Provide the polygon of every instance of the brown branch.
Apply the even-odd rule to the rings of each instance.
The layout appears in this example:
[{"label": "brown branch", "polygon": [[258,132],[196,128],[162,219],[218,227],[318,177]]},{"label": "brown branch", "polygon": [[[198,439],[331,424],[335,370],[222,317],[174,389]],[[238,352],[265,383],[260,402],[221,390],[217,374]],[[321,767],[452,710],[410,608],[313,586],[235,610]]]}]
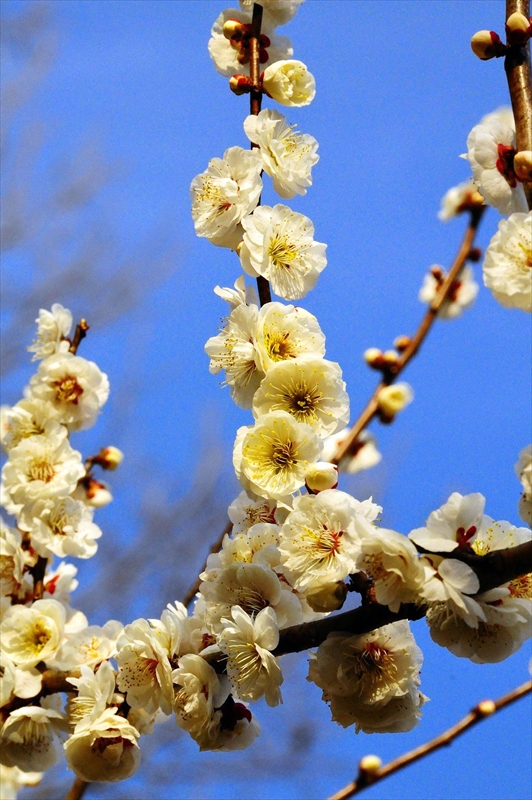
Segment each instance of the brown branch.
[{"label": "brown branch", "polygon": [[532,681],[528,681],[495,701],[489,700],[481,701],[460,721],[443,733],[426,743],[406,753],[383,766],[376,769],[365,769],[364,759],[360,762],[359,773],[356,779],[330,797],[329,800],[344,800],[358,793],[368,786],[377,782],[442,747],[450,745],[459,736],[482,720],[528,694],[532,691]]},{"label": "brown branch", "polygon": [[[530,60],[530,41],[525,47],[511,46],[505,59],[505,69],[516,128],[516,145],[517,151],[532,151],[532,84]],[[512,13],[519,12],[528,19],[530,15],[530,0],[506,0],[506,20]],[[522,181],[529,209],[532,209],[532,182]]]},{"label": "brown branch", "polygon": [[46,569],[48,562],[47,558],[39,556],[36,564],[28,570],[32,576],[34,582],[33,597],[33,601],[42,599],[44,592],[44,578]]},{"label": "brown branch", "polygon": [[89,784],[80,778],[76,778],[65,799],[66,800],[81,800]]},{"label": "brown branch", "polygon": [[[232,523],[228,522],[223,531],[216,541],[212,545],[209,551],[209,555],[218,552],[222,545],[224,537],[232,531]],[[194,583],[187,592],[182,602],[187,607],[191,603],[198,591],[202,580],[198,577]],[[200,572],[200,574],[205,570],[207,562],[207,558]]]},{"label": "brown branch", "polygon": [[[425,606],[413,604],[402,604],[397,612],[392,612],[387,606],[369,603],[353,610],[319,620],[290,627],[280,631],[279,645],[274,652],[275,656],[306,650],[322,643],[332,631],[339,631],[360,635],[405,618],[414,621],[423,617],[427,610]],[[482,557],[472,554],[444,554],[449,557],[458,557],[470,565],[479,577],[482,592],[518,578],[532,571],[532,540],[517,547],[491,552]]]},{"label": "brown branch", "polygon": [[480,221],[485,210],[483,205],[472,210],[469,224],[459,250],[447,276],[436,292],[435,297],[420,324],[417,331],[395,364],[387,372],[353,426],[347,438],[340,444],[332,461],[337,464],[355,448],[359,435],[376,415],[378,411],[378,396],[381,389],[393,383],[402,372],[408,363],[417,353],[436,319],[439,310],[447,298],[457,277],[464,266],[471,251],[474,240]]},{"label": "brown branch", "polygon": [[89,326],[83,317],[76,327],[75,331],[74,336],[71,343],[69,348],[69,352],[75,355],[80,344],[82,340],[86,337]]}]

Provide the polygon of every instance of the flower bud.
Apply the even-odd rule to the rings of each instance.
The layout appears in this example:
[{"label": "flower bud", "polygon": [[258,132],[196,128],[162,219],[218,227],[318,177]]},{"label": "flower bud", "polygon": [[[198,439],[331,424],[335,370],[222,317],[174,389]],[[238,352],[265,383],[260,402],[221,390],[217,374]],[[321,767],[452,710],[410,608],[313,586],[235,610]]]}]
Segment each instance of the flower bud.
[{"label": "flower bud", "polygon": [[333,464],[326,462],[317,462],[309,467],[305,474],[305,480],[307,488],[313,495],[328,489],[334,489],[338,484],[338,468]]},{"label": "flower bud", "polygon": [[248,76],[241,74],[235,74],[230,78],[229,82],[229,86],[232,92],[238,96],[248,93],[251,91],[253,85],[251,80]]},{"label": "flower bud", "polygon": [[124,453],[114,446],[110,446],[106,448],[102,448],[97,458],[97,463],[104,469],[113,471],[120,465],[124,457]]},{"label": "flower bud", "polygon": [[315,95],[315,79],[303,62],[296,60],[280,60],[267,67],[262,76],[262,89],[273,99],[283,105],[301,107],[311,103]]},{"label": "flower bud", "polygon": [[398,353],[394,350],[388,350],[383,353],[382,358],[384,364],[388,367],[396,365],[398,361]]},{"label": "flower bud", "polygon": [[381,368],[383,363],[383,354],[381,350],[377,348],[369,348],[365,350],[363,356],[366,363],[371,367],[375,369]]},{"label": "flower bud", "polygon": [[471,47],[474,54],[482,60],[488,60],[494,57],[499,57],[505,54],[506,50],[505,46],[496,32],[485,30],[481,30],[474,34],[471,40]]},{"label": "flower bud", "polygon": [[517,177],[520,181],[532,182],[532,151],[521,151],[517,153],[514,158],[514,170]]},{"label": "flower bud", "polygon": [[478,713],[482,716],[488,716],[492,714],[496,711],[496,706],[493,700],[485,700],[478,703],[477,708]]},{"label": "flower bud", "polygon": [[394,340],[393,344],[397,351],[401,352],[407,349],[411,342],[411,337],[404,335],[400,335]]},{"label": "flower bud", "polygon": [[378,398],[379,409],[386,417],[393,418],[395,414],[401,411],[412,402],[414,396],[411,387],[406,383],[397,383],[382,388],[379,393]]},{"label": "flower bud", "polygon": [[482,256],[482,251],[480,248],[476,247],[475,248],[471,248],[467,256],[468,260],[473,263],[475,263],[479,262]]},{"label": "flower bud", "polygon": [[367,755],[360,760],[359,765],[359,771],[362,773],[373,775],[379,770],[382,765],[382,760],[378,756],[374,755]]},{"label": "flower bud", "polygon": [[505,28],[507,37],[507,41],[509,45],[525,46],[532,33],[532,28],[531,21],[523,14],[519,12],[513,12],[506,22]]},{"label": "flower bud", "polygon": [[244,24],[235,18],[226,20],[223,26],[223,34],[225,38],[230,40],[233,39],[237,41],[241,38],[245,28]]},{"label": "flower bud", "polygon": [[107,485],[97,480],[91,476],[85,476],[78,484],[72,495],[74,499],[82,501],[87,505],[94,508],[99,508],[108,505],[113,499],[112,495]]},{"label": "flower bud", "polygon": [[431,275],[439,282],[443,282],[444,278],[444,272],[442,268],[438,265],[435,265],[431,266],[430,271]]},{"label": "flower bud", "polygon": [[326,613],[338,610],[343,606],[348,592],[346,584],[342,581],[338,581],[321,587],[316,591],[306,595],[306,599],[312,610],[318,613]]}]

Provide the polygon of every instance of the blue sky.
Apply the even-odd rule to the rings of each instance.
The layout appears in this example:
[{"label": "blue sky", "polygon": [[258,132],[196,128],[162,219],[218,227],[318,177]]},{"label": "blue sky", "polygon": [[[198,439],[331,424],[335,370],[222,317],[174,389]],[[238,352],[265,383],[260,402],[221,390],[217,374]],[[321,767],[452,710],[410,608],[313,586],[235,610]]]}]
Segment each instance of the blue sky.
[{"label": "blue sky", "polygon": [[[100,516],[101,527],[134,537],[142,481],[169,474],[185,492],[202,442],[214,442],[224,450],[226,466],[223,496],[228,504],[239,490],[229,465],[236,427],[250,422],[250,414],[236,408],[209,369],[203,346],[219,325],[226,305],[212,293],[214,285],[232,285],[240,271],[237,256],[194,237],[188,191],[191,179],[231,145],[248,146],[242,127],[248,100],[234,97],[212,65],[206,49],[211,25],[225,5],[208,0],[57,0],[51,5],[59,35],[57,60],[25,113],[44,122],[50,139],[42,159],[47,163],[88,137],[98,137],[121,177],[103,189],[97,205],[87,211],[112,227],[124,251],[160,228],[176,246],[175,271],[129,315],[101,330],[93,328],[80,353],[94,360],[109,374],[114,395],[98,426],[76,441],[85,452],[111,440],[127,454],[124,470],[113,477],[116,502]],[[470,36],[481,27],[503,31],[504,1],[307,0],[296,19],[279,32],[291,36],[296,57],[306,62],[317,79],[317,96],[309,108],[288,110],[288,119],[318,139],[320,158],[309,193],[288,203],[314,221],[317,240],[328,243],[328,264],[315,289],[301,304],[317,316],[327,339],[327,357],[342,365],[355,419],[375,385],[375,377],[360,356],[369,345],[387,349],[398,334],[414,332],[424,309],[416,297],[425,271],[434,263],[449,265],[459,244],[465,220],[441,224],[436,216],[443,192],[469,175],[467,163],[459,159],[469,131],[485,113],[508,101],[502,61],[481,62],[469,51]],[[439,323],[404,377],[415,390],[415,402],[388,428],[373,426],[384,458],[378,468],[344,482],[343,487],[361,499],[371,494],[384,508],[382,524],[405,533],[417,526],[454,491],[485,493],[488,515],[518,523],[517,506],[520,487],[513,470],[519,452],[530,440],[530,318],[522,312],[504,310],[482,286],[476,305],[459,320]],[[432,645],[422,622],[413,629],[425,654],[423,689],[430,697],[421,726],[408,736],[358,737],[328,722],[329,710],[304,683],[305,655],[290,661],[298,680],[290,683],[282,709],[257,708],[265,729],[289,724],[304,696],[305,718],[316,728],[312,756],[295,775],[272,777],[276,768],[237,781],[240,754],[212,757],[209,763],[232,763],[232,778],[218,782],[211,776],[202,785],[187,783],[186,771],[171,797],[311,798],[323,796],[350,780],[359,757],[370,751],[387,758],[438,733],[482,697],[499,695],[527,678],[528,648],[501,665],[475,666]],[[530,732],[526,700],[476,729],[450,749],[367,792],[367,798],[524,798],[530,794]],[[5,272],[27,281],[30,268],[25,253],[13,251],[5,257]],[[31,368],[23,366],[6,381],[5,402],[15,402]],[[484,248],[498,226],[497,212],[488,211],[478,241]],[[146,769],[132,785],[136,797],[156,797]],[[141,596],[134,612],[140,616],[159,613]],[[179,742],[179,758],[198,760],[190,745]],[[6,15],[26,6],[25,2],[4,2]],[[500,749],[512,757],[511,781]],[[263,202],[277,202],[269,184]],[[100,797],[123,796],[107,788]],[[98,555],[82,574],[98,567]]]}]

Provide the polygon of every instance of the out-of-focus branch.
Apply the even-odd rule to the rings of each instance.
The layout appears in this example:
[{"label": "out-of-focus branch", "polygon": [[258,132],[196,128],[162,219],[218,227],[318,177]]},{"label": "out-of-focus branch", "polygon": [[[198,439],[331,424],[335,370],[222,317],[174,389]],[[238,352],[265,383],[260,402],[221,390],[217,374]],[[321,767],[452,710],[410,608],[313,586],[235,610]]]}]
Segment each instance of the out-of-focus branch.
[{"label": "out-of-focus branch", "polygon": [[[403,619],[418,620],[426,614],[426,607],[413,604],[402,604],[396,614],[387,607],[373,602],[350,611],[323,619],[287,628],[281,631],[279,644],[273,654],[277,656],[292,652],[297,652],[317,646],[323,642],[332,631],[340,631],[360,635],[390,623]],[[461,558],[473,568],[479,578],[482,592],[532,572],[532,542],[528,542],[517,547],[494,551],[483,556],[470,555],[466,558],[462,553]],[[453,552],[450,557],[456,557]]]},{"label": "out-of-focus branch", "polygon": [[393,383],[402,372],[409,362],[417,353],[429,332],[437,316],[439,310],[451,292],[453,285],[464,266],[471,251],[478,227],[485,210],[483,205],[472,210],[469,224],[454,262],[447,276],[436,292],[435,297],[410,342],[394,365],[387,372],[353,426],[347,438],[339,445],[332,462],[337,464],[356,447],[358,437],[377,413],[379,408],[378,397],[381,389]]},{"label": "out-of-focus branch", "polygon": [[66,800],[81,800],[89,784],[80,778],[76,778],[65,799]]},{"label": "out-of-focus branch", "polygon": [[443,733],[426,743],[406,753],[383,766],[375,769],[375,761],[372,765],[369,757],[361,760],[357,779],[350,783],[330,797],[329,800],[346,800],[371,785],[442,747],[450,745],[456,738],[482,720],[524,696],[532,691],[532,681],[528,681],[495,701],[489,700],[481,701],[460,721]]},{"label": "out-of-focus branch", "polygon": [[[222,545],[224,537],[232,531],[232,523],[228,522],[220,536],[212,545],[209,551],[209,555],[218,552]],[[187,608],[199,590],[201,579],[198,577],[192,586],[190,587],[182,601]],[[207,558],[203,567],[200,573],[204,571],[207,563]]]},{"label": "out-of-focus branch", "polygon": [[[515,46],[509,48],[505,61],[505,69],[515,122],[516,130],[516,151],[532,151],[532,81],[530,59],[530,41],[522,48]],[[530,0],[506,0],[506,20],[512,13],[519,12],[528,19],[530,15]],[[527,199],[528,205],[532,210],[532,182],[523,180],[523,186]]]}]

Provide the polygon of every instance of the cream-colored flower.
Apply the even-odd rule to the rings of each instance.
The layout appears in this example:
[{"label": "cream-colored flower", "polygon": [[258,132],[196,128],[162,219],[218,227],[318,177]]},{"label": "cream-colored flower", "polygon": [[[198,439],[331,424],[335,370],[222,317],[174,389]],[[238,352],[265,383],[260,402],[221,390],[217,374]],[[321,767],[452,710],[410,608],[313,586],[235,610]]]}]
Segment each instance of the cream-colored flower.
[{"label": "cream-colored flower", "polygon": [[258,367],[265,373],[278,362],[286,360],[292,360],[303,355],[311,355],[322,358],[325,354],[325,337],[321,330],[318,322],[313,315],[301,308],[282,304],[278,302],[264,304],[258,316],[255,338],[256,355]]},{"label": "cream-colored flower", "polygon": [[174,706],[176,721],[179,727],[185,730],[199,743],[208,735],[215,708],[221,707],[229,694],[229,689],[218,676],[212,666],[200,655],[188,654],[180,657],[177,669],[172,672],[172,679],[175,687]]},{"label": "cream-colored flower", "polygon": [[131,776],[137,769],[140,759],[140,752],[138,745],[139,732],[123,717],[118,715],[116,708],[107,708],[95,721],[88,717],[79,723],[74,734],[65,742],[64,746],[67,762],[78,778],[88,782],[97,781],[121,781]]},{"label": "cream-colored flower", "polygon": [[72,326],[72,313],[60,304],[56,303],[51,306],[51,312],[40,308],[39,317],[35,320],[38,326],[36,338],[32,345],[27,348],[29,351],[34,353],[32,361],[46,358],[60,351],[67,352],[70,342],[64,341],[69,334]]},{"label": "cream-colored flower", "polygon": [[326,436],[344,428],[349,417],[349,401],[339,364],[322,359],[305,356],[296,359],[280,362],[271,368],[263,379],[253,399],[253,414],[256,420],[271,412],[288,411],[298,422],[308,424],[322,437]]},{"label": "cream-colored flower", "polygon": [[31,607],[19,605],[12,606],[4,615],[0,628],[1,637],[0,646],[3,651],[9,655],[15,665],[23,667],[31,667],[54,656],[61,643],[66,619],[66,612],[64,606],[56,600],[43,600],[34,601]]},{"label": "cream-colored flower", "polygon": [[0,763],[0,785],[2,788],[3,800],[17,800],[18,791],[27,786],[35,787],[41,782],[44,772],[26,772],[16,767],[7,767]]},{"label": "cream-colored flower", "polygon": [[260,498],[242,491],[234,501],[230,505],[228,509],[228,516],[233,525],[233,534],[246,533],[250,527],[260,523],[276,524],[276,509],[277,505],[275,501],[264,498]]},{"label": "cream-colored flower", "polygon": [[68,708],[70,724],[76,728],[81,722],[85,728],[89,720],[96,720],[112,702],[115,694],[115,673],[109,661],[103,661],[96,672],[87,664],[80,664],[80,678],[70,677],[66,680],[73,685],[77,691],[76,695],[69,699]]},{"label": "cream-colored flower", "polygon": [[124,628],[124,633],[118,638],[116,659],[119,670],[117,682],[119,690],[127,693],[127,702],[133,708],[143,708],[149,713],[161,708],[164,714],[171,715],[173,702],[172,671],[169,658],[174,653],[169,653],[166,641],[160,642],[156,632],[146,619],[138,619]]},{"label": "cream-colored flower", "polygon": [[25,564],[24,553],[21,547],[21,539],[20,532],[15,528],[10,528],[0,519],[0,582],[1,596],[17,595],[22,583],[22,577]]},{"label": "cream-colored flower", "polygon": [[379,408],[382,413],[389,417],[393,417],[397,413],[401,411],[413,401],[413,392],[410,386],[406,383],[400,382],[383,387],[379,392],[378,401]]},{"label": "cream-colored flower", "polygon": [[518,308],[528,312],[532,311],[532,212],[512,214],[508,220],[501,220],[498,231],[493,237],[486,251],[483,267],[484,284],[491,290],[496,300],[506,308]]},{"label": "cream-colored flower", "polygon": [[407,537],[425,549],[434,552],[451,552],[461,546],[469,545],[482,526],[492,521],[484,514],[485,498],[481,493],[474,493],[464,496],[454,491],[443,506],[430,514],[425,527],[413,530]]},{"label": "cream-colored flower", "polygon": [[401,603],[415,602],[418,598],[425,579],[425,573],[419,561],[416,548],[406,537],[392,530],[377,528],[359,522],[360,540],[360,554],[357,560],[357,569],[365,571],[373,580],[377,602],[389,606],[392,611],[397,612]]},{"label": "cream-colored flower", "polygon": [[[236,73],[249,75],[252,8],[248,7],[243,9],[229,8],[224,10],[217,18],[212,27],[208,48],[216,70],[224,76],[229,77]],[[260,39],[259,41],[261,65],[268,65],[280,60],[288,58],[294,53],[289,37],[275,35],[275,27],[278,23],[266,8],[262,18]],[[233,36],[228,36],[224,30],[224,25],[229,22],[237,23]]]},{"label": "cream-colored flower", "polygon": [[11,767],[18,767],[23,770],[32,772],[48,770],[59,758],[61,753],[61,744],[59,738],[59,732],[66,730],[64,715],[52,707],[51,698],[44,698],[39,706],[24,706],[11,712],[0,730],[1,760],[4,765]]},{"label": "cream-colored flower", "polygon": [[282,105],[299,107],[309,105],[315,97],[316,90],[314,78],[303,62],[296,60],[281,60],[265,68],[263,75],[262,87],[267,94]]},{"label": "cream-colored flower", "polygon": [[283,681],[282,672],[276,659],[271,652],[277,647],[279,636],[275,612],[270,608],[265,608],[253,619],[236,605],[231,612],[232,620],[228,619],[224,621],[225,627],[218,641],[221,650],[228,656],[227,665],[227,674],[236,694],[243,700],[257,700],[264,696],[268,705],[275,706],[282,702],[280,687]]},{"label": "cream-colored flower", "polygon": [[279,528],[276,524],[258,522],[244,532],[235,534],[232,537],[225,535],[222,546],[218,553],[210,554],[207,560],[206,571],[199,576],[204,580],[207,573],[223,568],[235,563],[252,563],[261,564],[275,568],[279,563],[280,558],[278,553],[279,535]]},{"label": "cream-colored flower", "polygon": [[518,477],[522,484],[523,490],[519,503],[519,514],[522,520],[532,526],[532,445],[529,445],[519,452],[519,460],[515,466],[515,470]]},{"label": "cream-colored flower", "polygon": [[261,417],[254,426],[237,432],[233,460],[238,479],[242,477],[248,481],[252,491],[261,496],[277,499],[292,493],[303,486],[305,481],[305,473],[309,465],[319,460],[321,449],[321,440],[309,425],[297,422],[289,413],[282,411],[273,411]]},{"label": "cream-colored flower", "polygon": [[117,641],[123,630],[123,625],[115,620],[110,620],[102,627],[94,625],[84,628],[78,632],[66,638],[54,659],[54,663],[57,668],[67,671],[82,665],[86,665],[95,668],[100,664],[115,656]]},{"label": "cream-colored flower", "polygon": [[[356,444],[350,453],[342,458],[338,466],[339,472],[355,473],[372,467],[378,464],[382,459],[382,455],[377,449],[377,444],[376,439],[369,431],[365,430],[359,434]],[[322,456],[323,461],[330,461],[335,457],[339,447],[344,442],[351,432],[351,428],[347,427],[342,431],[325,438],[324,445]]]},{"label": "cream-colored flower", "polygon": [[448,606],[449,612],[459,615],[470,627],[478,627],[479,621],[486,621],[485,614],[481,606],[471,595],[477,594],[479,587],[479,580],[476,574],[467,564],[452,558],[443,558],[439,556],[426,554],[420,558],[420,563],[425,570],[425,581],[418,594],[430,605],[443,603]]},{"label": "cream-colored flower", "polygon": [[[442,319],[453,319],[459,317],[464,310],[472,306],[478,294],[479,287],[474,278],[474,271],[466,265],[452,284],[446,299],[442,304],[438,312],[438,317]],[[424,277],[423,284],[418,295],[420,301],[429,305],[433,302],[441,283],[435,276],[431,270]]]},{"label": "cream-colored flower", "polygon": [[47,433],[52,434],[60,429],[60,424],[57,420],[58,413],[50,402],[32,399],[22,399],[14,407],[1,406],[1,443],[5,450],[9,451],[24,439],[33,436]]},{"label": "cream-colored flower", "polygon": [[306,194],[307,189],[312,183],[312,168],[319,160],[317,153],[318,143],[314,137],[297,131],[296,126],[288,124],[285,117],[274,109],[265,109],[257,115],[249,115],[244,122],[244,130],[250,141],[259,146],[265,172],[272,178],[274,189],[280,197],[287,199]]},{"label": "cream-colored flower", "polygon": [[195,177],[190,186],[190,192],[192,204],[192,215],[196,232],[199,237],[205,237],[215,245],[235,249],[242,238],[241,220],[256,207],[262,190],[262,181],[260,175],[262,167],[262,159],[257,151],[248,151],[238,147],[232,147],[225,151],[223,158],[212,158],[205,172]]},{"label": "cream-colored flower", "polygon": [[69,353],[59,353],[48,358],[41,362],[37,374],[32,377],[29,388],[30,397],[51,403],[57,414],[58,420],[73,432],[91,427],[95,422],[100,410],[107,400],[109,393],[109,382],[106,374],[102,373],[95,363]]},{"label": "cream-colored flower", "polygon": [[102,536],[102,530],[92,522],[94,511],[85,504],[70,497],[63,497],[37,501],[23,508],[19,521],[19,527],[31,533],[32,548],[41,556],[48,557],[55,555],[60,557],[71,556],[81,558],[89,558],[97,552],[96,540]]},{"label": "cream-colored flower", "polygon": [[[306,0],[259,0],[258,4],[263,6],[263,7],[275,22],[276,25],[284,25],[294,17],[302,4]],[[244,9],[249,9],[252,7],[254,0],[240,0],[240,6]]]}]

